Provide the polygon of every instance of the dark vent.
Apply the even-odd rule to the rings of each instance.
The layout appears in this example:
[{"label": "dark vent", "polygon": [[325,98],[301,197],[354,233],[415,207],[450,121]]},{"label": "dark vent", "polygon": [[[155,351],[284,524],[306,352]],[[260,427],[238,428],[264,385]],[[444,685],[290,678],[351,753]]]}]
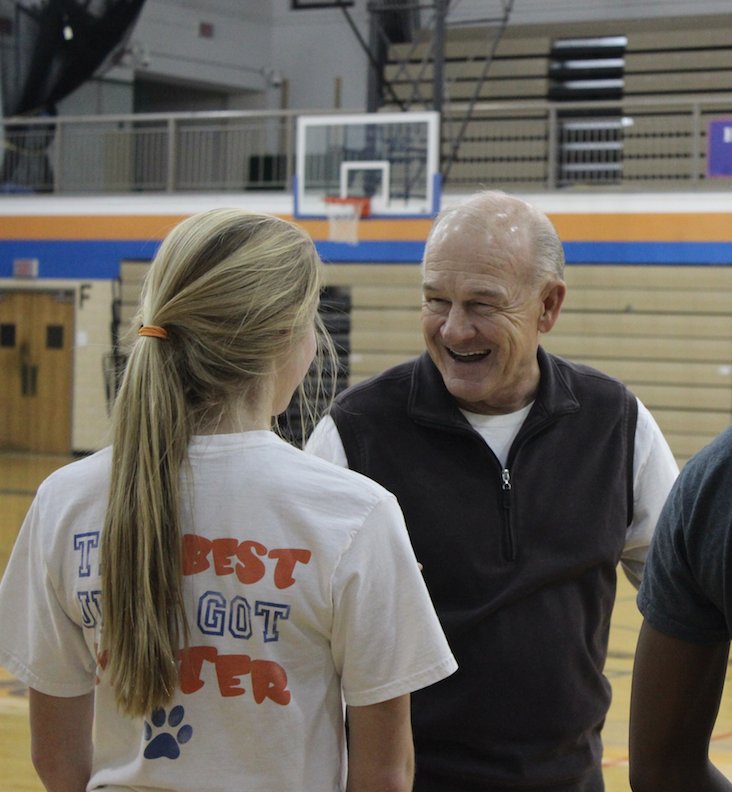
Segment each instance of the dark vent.
[{"label": "dark vent", "polygon": [[[621,111],[589,107],[581,109],[569,108],[558,112],[558,166],[557,181],[560,186],[581,183],[619,183],[622,177],[623,157],[623,129],[633,121],[623,117]],[[623,98],[626,36],[612,36],[608,37],[557,40],[553,43],[549,72],[549,99],[555,102],[618,100]]]}]

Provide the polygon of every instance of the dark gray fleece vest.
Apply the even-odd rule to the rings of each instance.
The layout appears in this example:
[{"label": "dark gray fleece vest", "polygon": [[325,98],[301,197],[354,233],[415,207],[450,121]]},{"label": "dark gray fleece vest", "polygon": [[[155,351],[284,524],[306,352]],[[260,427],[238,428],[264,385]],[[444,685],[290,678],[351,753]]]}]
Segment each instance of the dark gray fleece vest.
[{"label": "dark gray fleece vest", "polygon": [[595,370],[548,354],[539,348],[540,386],[536,401],[511,448],[506,469],[461,414],[427,353],[340,394],[332,410],[351,467],[377,481],[397,496],[437,611],[461,669],[450,678],[413,695],[413,724],[420,775],[450,779],[445,788],[466,789],[567,782],[567,787],[598,768],[601,760],[600,732],[610,701],[610,686],[602,674],[616,586],[616,570],[633,508],[632,473],[637,404],[635,397],[618,381]]}]

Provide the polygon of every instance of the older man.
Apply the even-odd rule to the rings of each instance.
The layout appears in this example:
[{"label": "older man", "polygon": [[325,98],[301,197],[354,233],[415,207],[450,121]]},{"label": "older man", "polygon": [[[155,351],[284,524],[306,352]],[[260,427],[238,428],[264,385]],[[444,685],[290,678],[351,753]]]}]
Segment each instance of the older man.
[{"label": "older man", "polygon": [[343,392],[311,438],[307,450],[373,477],[398,496],[424,576],[460,667],[453,677],[413,696],[412,712],[417,758],[416,792],[472,792],[476,790],[543,790],[555,792],[597,792],[603,789],[601,730],[610,700],[610,686],[603,673],[618,561],[637,587],[657,516],[679,469],[652,416],[620,382],[593,369],[547,354],[539,345],[540,335],[553,329],[565,296],[563,248],[549,219],[528,204],[499,192],[483,192],[440,214],[428,238],[423,265],[422,323],[427,353]]}]

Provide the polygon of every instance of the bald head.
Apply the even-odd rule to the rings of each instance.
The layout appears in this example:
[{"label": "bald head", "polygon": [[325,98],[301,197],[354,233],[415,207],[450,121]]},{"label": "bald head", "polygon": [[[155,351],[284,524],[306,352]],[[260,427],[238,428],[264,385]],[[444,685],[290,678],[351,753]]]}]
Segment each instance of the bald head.
[{"label": "bald head", "polygon": [[548,277],[563,279],[564,255],[562,244],[552,224],[545,215],[526,202],[508,195],[500,190],[480,191],[458,204],[443,211],[437,216],[426,242],[425,259],[431,247],[442,243],[447,236],[455,234],[477,236],[484,235],[488,244],[500,240],[500,244],[509,246],[525,259],[529,268],[526,274],[533,280],[543,281]]}]

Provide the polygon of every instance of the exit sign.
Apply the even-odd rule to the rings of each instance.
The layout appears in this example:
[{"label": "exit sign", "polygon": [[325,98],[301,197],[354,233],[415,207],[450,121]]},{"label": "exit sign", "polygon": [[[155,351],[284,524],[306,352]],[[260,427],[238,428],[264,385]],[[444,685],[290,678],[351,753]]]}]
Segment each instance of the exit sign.
[{"label": "exit sign", "polygon": [[17,258],[13,260],[13,277],[17,278],[30,279],[38,278],[39,264],[38,259],[32,258]]}]

